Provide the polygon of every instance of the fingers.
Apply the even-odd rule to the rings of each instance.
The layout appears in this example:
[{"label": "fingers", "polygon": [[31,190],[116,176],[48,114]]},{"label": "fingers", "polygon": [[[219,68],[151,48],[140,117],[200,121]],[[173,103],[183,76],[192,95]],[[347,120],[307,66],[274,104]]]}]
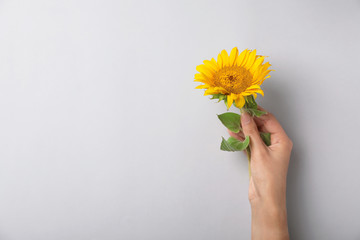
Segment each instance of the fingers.
[{"label": "fingers", "polygon": [[[234,133],[228,130],[229,135],[241,141],[244,141],[245,136],[249,136],[251,140],[250,143],[250,147],[254,148],[261,147],[265,149],[266,147],[261,138],[258,131],[269,133],[271,134],[271,145],[279,143],[284,143],[291,142],[286,133],[280,124],[274,116],[270,113],[257,117],[251,118],[248,113],[243,113],[241,118],[243,130],[238,133]],[[267,112],[264,108],[258,106],[259,110]],[[250,122],[249,120],[247,117],[250,117]]]},{"label": "fingers", "polygon": [[241,123],[244,135],[250,137],[250,149],[253,150],[262,150],[266,148],[266,147],[261,138],[259,133],[258,128],[253,118],[246,112],[243,112],[241,116]]},{"label": "fingers", "polygon": [[[245,139],[245,137],[242,131],[238,132],[240,133],[235,133],[231,131],[228,129],[228,132],[230,136],[237,139],[241,141],[244,141]],[[246,150],[242,151],[246,154]]]},{"label": "fingers", "polygon": [[242,131],[238,132],[240,133],[235,133],[231,131],[228,129],[228,132],[230,136],[237,139],[241,141],[244,141],[245,137]]},{"label": "fingers", "polygon": [[[287,140],[288,138],[284,130],[276,118],[270,112],[266,114],[256,118],[254,118],[254,120],[261,131],[271,133],[271,140],[272,144],[283,140]],[[259,110],[267,112],[263,107],[258,106]]]}]

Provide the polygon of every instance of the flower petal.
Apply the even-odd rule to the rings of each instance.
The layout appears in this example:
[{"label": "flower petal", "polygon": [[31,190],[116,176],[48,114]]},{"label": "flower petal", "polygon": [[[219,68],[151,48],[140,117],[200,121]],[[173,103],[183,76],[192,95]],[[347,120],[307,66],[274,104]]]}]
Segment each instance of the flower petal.
[{"label": "flower petal", "polygon": [[247,55],[249,51],[250,50],[246,49],[245,50],[241,52],[241,53],[237,59],[236,64],[238,66],[242,66],[242,64],[246,58]]},{"label": "flower petal", "polygon": [[227,52],[225,51],[227,50],[222,50],[221,55],[221,56],[223,63],[223,67],[228,66],[229,66],[229,57]]},{"label": "flower petal", "polygon": [[202,85],[200,85],[195,88],[196,89],[206,89],[210,87],[210,85],[206,84]]},{"label": "flower petal", "polygon": [[215,88],[211,87],[213,88],[209,88],[204,92],[204,96],[215,94],[219,93],[213,89]]},{"label": "flower petal", "polygon": [[259,67],[263,62],[265,58],[266,57],[262,57],[262,56],[258,58],[257,58],[254,63],[250,69],[250,71],[253,75]]},{"label": "flower petal", "polygon": [[221,54],[218,54],[217,63],[219,69],[223,68],[223,62]]},{"label": "flower petal", "polygon": [[226,94],[227,92],[224,88],[220,87],[211,87],[209,88],[204,92],[204,96],[209,95],[222,93],[220,94]]},{"label": "flower petal", "polygon": [[215,71],[211,69],[212,68],[205,66],[207,65],[201,64],[203,65],[198,65],[196,68],[197,71],[204,74],[205,75],[210,78],[212,77],[215,72]]},{"label": "flower petal", "polygon": [[218,71],[218,64],[217,66],[215,59],[214,61],[204,60],[204,64],[207,68],[211,69],[214,73],[217,71]]},{"label": "flower petal", "polygon": [[200,82],[208,84],[212,85],[211,84],[213,83],[211,79],[208,78],[208,77],[201,73],[197,73],[196,75],[195,73],[195,78],[194,82]]},{"label": "flower petal", "polygon": [[246,69],[250,69],[251,67],[254,63],[256,56],[256,49],[254,49],[250,54],[247,61],[244,65],[244,66]]},{"label": "flower petal", "polygon": [[266,71],[271,65],[269,62],[265,62],[267,63],[263,64],[261,69],[262,71]]},{"label": "flower petal", "polygon": [[231,106],[234,100],[234,94],[232,93],[229,95],[227,95],[227,108],[229,109]]},{"label": "flower petal", "polygon": [[265,71],[259,75],[257,80],[258,80],[261,85],[263,81],[267,78],[268,78],[267,75],[273,70],[267,70]]},{"label": "flower petal", "polygon": [[246,96],[251,95],[255,93],[258,93],[262,95],[263,97],[264,95],[264,93],[262,89],[249,89],[249,90],[247,89],[244,93],[243,91],[243,95]]},{"label": "flower petal", "polygon": [[238,48],[236,47],[234,47],[231,52],[230,54],[229,65],[231,66],[236,65],[236,59],[239,53]]},{"label": "flower petal", "polygon": [[261,89],[260,85],[252,85],[245,90],[247,91],[248,90],[257,89]]},{"label": "flower petal", "polygon": [[243,92],[244,97],[245,96],[250,95],[254,93],[258,93],[262,95],[264,95],[263,91],[259,85],[253,85],[249,87]]},{"label": "flower petal", "polygon": [[261,85],[264,81],[266,79],[272,77],[269,75],[267,76],[260,81],[260,83]]},{"label": "flower petal", "polygon": [[244,98],[240,93],[235,101],[235,103],[236,107],[241,108],[244,106],[245,102],[245,99]]}]

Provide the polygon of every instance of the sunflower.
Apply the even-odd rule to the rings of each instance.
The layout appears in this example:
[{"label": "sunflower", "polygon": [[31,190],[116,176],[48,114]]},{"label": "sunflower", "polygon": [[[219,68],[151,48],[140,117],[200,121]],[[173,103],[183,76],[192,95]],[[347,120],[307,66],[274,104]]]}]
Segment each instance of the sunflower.
[{"label": "sunflower", "polygon": [[234,47],[229,55],[224,49],[218,56],[217,61],[213,58],[210,60],[205,60],[203,64],[197,66],[196,70],[200,73],[196,73],[194,81],[204,83],[196,87],[196,89],[206,89],[204,95],[213,95],[213,98],[219,99],[219,101],[224,100],[228,110],[234,102],[237,108],[243,107],[248,96],[254,96],[255,99],[258,93],[259,94],[263,95],[263,91],[260,86],[266,78],[270,77],[268,68],[271,66],[268,62],[264,63],[265,56],[256,55],[256,50],[245,50],[239,54],[237,47]]}]

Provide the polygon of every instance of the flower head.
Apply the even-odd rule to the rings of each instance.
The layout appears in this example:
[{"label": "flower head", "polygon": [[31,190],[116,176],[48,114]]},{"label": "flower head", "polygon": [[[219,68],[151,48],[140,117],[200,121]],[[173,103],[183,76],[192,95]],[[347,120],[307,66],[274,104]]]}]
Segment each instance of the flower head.
[{"label": "flower head", "polygon": [[206,89],[204,95],[213,95],[213,97],[224,101],[229,109],[234,102],[237,108],[243,108],[245,102],[245,97],[252,95],[256,98],[258,93],[263,95],[263,92],[260,87],[265,79],[271,77],[268,75],[271,70],[267,70],[271,66],[268,62],[264,63],[265,56],[256,55],[256,50],[245,50],[239,54],[237,47],[234,47],[229,55],[224,49],[218,56],[217,61],[213,58],[210,60],[205,60],[203,64],[197,66],[196,69],[199,73],[195,74],[195,81],[203,83],[195,88],[200,89]]}]

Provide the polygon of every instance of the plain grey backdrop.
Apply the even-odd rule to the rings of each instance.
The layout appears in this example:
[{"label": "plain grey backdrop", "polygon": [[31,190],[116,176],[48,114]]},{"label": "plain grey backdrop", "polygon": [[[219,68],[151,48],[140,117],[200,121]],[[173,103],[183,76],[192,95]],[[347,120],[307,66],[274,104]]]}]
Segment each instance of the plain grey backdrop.
[{"label": "plain grey backdrop", "polygon": [[276,71],[262,84],[266,96],[258,98],[261,105],[277,116],[294,143],[288,178],[288,217],[291,239],[319,240],[360,239],[360,181],[359,112],[360,1],[214,1],[80,0],[69,1],[51,0],[1,0],[0,6],[0,240],[120,239],[125,240],[221,240],[250,239],[250,210],[247,197],[248,185],[247,159],[242,153],[227,153],[219,150],[221,136],[229,136],[215,115],[226,111],[225,105],[210,101],[193,81],[196,66],[218,54],[223,49],[230,51],[232,47],[257,49],[259,54],[266,55]]}]

